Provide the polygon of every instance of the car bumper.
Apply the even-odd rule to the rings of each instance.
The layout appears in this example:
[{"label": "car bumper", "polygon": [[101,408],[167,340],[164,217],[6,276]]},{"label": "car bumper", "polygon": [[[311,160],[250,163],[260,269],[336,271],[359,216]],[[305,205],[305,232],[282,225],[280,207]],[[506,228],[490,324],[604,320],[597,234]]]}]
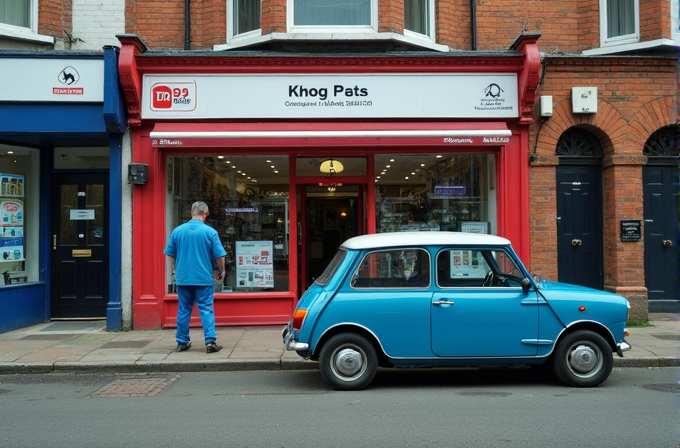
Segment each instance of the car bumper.
[{"label": "car bumper", "polygon": [[282,333],[283,343],[286,350],[291,351],[295,351],[299,353],[306,353],[309,349],[309,344],[299,342],[294,339],[294,332],[289,326],[283,327]]}]

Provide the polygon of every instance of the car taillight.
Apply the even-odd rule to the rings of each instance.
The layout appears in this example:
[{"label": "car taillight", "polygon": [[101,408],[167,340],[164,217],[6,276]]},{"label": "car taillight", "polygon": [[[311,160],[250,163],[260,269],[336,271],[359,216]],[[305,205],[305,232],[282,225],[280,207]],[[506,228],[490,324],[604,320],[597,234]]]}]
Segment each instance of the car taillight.
[{"label": "car taillight", "polygon": [[307,310],[299,309],[295,311],[293,318],[293,328],[296,330],[300,330],[307,313]]}]

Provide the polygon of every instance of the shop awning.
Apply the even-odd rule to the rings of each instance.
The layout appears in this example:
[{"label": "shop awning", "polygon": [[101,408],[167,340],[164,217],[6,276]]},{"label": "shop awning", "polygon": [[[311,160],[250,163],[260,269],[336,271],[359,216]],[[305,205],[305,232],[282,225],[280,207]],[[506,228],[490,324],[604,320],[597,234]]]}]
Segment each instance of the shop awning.
[{"label": "shop awning", "polygon": [[153,147],[162,148],[196,147],[201,148],[235,147],[308,146],[426,146],[503,146],[510,143],[511,133],[505,122],[426,122],[410,123],[394,122],[347,123],[341,122],[285,123],[174,123],[163,122],[156,124],[150,135]]}]

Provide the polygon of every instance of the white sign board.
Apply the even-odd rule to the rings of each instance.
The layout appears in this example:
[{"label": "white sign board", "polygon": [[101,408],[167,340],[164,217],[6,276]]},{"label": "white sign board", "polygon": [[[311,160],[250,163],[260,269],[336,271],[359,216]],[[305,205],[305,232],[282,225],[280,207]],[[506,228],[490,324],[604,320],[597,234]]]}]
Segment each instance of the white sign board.
[{"label": "white sign board", "polygon": [[103,102],[104,94],[104,59],[50,59],[33,57],[35,58],[0,58],[0,101],[17,101],[80,102]]},{"label": "white sign board", "polygon": [[500,74],[456,73],[452,74],[324,74],[270,75],[255,74],[241,75],[145,75],[143,81],[142,104],[142,119],[276,118],[510,118],[519,117],[517,75],[513,73]]},{"label": "white sign board", "polygon": [[70,209],[70,220],[95,220],[95,211],[92,209]]}]

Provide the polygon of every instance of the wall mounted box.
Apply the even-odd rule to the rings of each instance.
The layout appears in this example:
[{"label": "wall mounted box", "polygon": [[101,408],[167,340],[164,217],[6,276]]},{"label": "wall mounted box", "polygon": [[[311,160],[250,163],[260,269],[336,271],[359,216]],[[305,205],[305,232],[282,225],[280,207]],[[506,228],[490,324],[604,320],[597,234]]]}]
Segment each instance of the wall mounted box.
[{"label": "wall mounted box", "polygon": [[597,87],[572,87],[572,112],[581,114],[586,113],[597,113]]},{"label": "wall mounted box", "polygon": [[132,185],[143,185],[147,183],[148,179],[148,165],[139,163],[132,163],[128,165],[128,183]]},{"label": "wall mounted box", "polygon": [[540,115],[543,117],[553,117],[553,103],[552,96],[540,96]]}]

